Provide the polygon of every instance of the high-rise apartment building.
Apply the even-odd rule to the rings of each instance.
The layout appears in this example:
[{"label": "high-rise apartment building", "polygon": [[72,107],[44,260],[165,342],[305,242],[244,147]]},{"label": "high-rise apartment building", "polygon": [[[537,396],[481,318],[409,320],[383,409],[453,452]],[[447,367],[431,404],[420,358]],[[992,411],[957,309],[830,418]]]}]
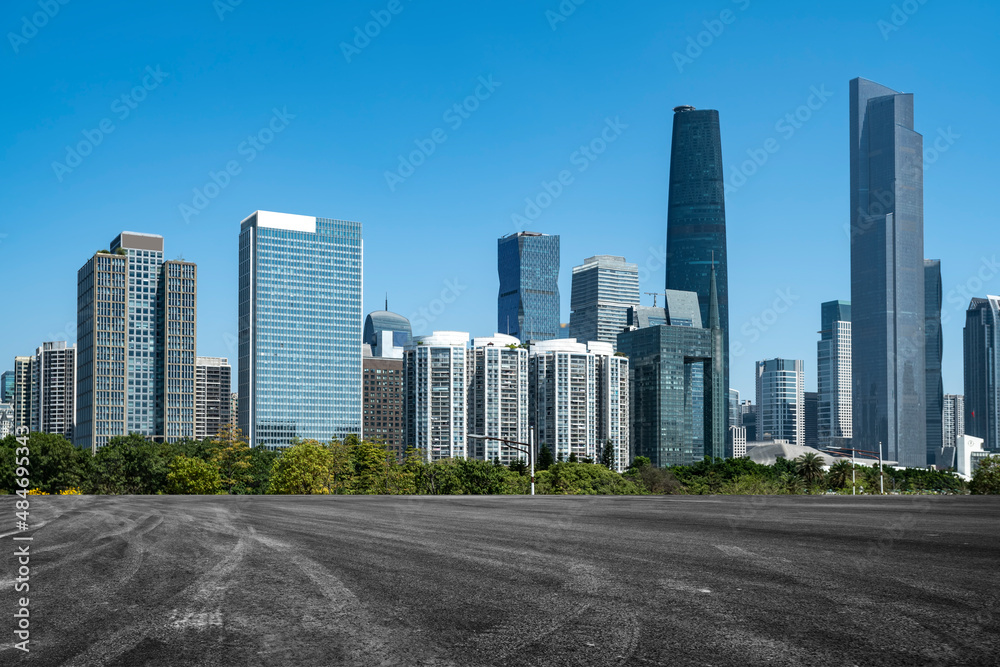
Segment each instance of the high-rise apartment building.
[{"label": "high-rise apartment building", "polygon": [[14,424],[14,410],[12,404],[0,402],[0,440],[1,440],[9,435],[15,435]]},{"label": "high-rise apartment building", "polygon": [[923,137],[914,130],[913,94],[903,94],[860,77],[850,82],[850,139],[852,332],[853,438],[855,448],[873,451],[881,442],[883,458],[907,466],[922,467],[927,465],[923,221]]},{"label": "high-rise apartment building", "polygon": [[383,444],[401,462],[405,453],[404,426],[404,359],[391,356],[380,357],[366,356],[363,359],[363,394],[362,398],[363,418],[363,437],[367,440]]},{"label": "high-rise apartment building", "polygon": [[766,440],[783,440],[796,445],[803,445],[805,440],[805,407],[803,362],[799,360],[779,359],[772,359],[756,362],[757,437]]},{"label": "high-rise apartment building", "polygon": [[214,437],[233,423],[231,411],[232,407],[231,395],[232,373],[231,366],[227,358],[209,357],[197,357],[195,387],[195,419],[194,438],[200,440]]},{"label": "high-rise apartment building", "polygon": [[560,236],[532,232],[521,232],[498,239],[498,272],[499,276],[498,311],[498,331],[515,337],[524,342],[555,339],[559,337],[560,323],[560,296],[558,282],[560,263]]},{"label": "high-rise apartment building", "polygon": [[723,346],[723,396],[728,396],[729,380],[729,316],[725,197],[720,124],[718,110],[699,110],[687,105],[674,108],[670,164],[667,231],[666,289],[697,293],[702,323],[710,320],[710,275],[714,269],[717,287],[718,314]]},{"label": "high-rise apartment building", "polygon": [[965,425],[964,421],[965,413],[965,406],[964,395],[945,394],[943,404],[943,433],[942,446],[949,447],[955,447],[958,436],[965,435]]},{"label": "high-rise apartment building", "polygon": [[470,458],[500,462],[507,466],[519,459],[528,460],[527,455],[498,441],[472,437],[482,435],[520,443],[529,443],[528,370],[528,351],[521,347],[517,338],[501,334],[490,337],[477,337],[473,339],[467,362],[468,402],[468,453]]},{"label": "high-rise apartment building", "polygon": [[638,265],[626,261],[624,257],[601,255],[586,259],[582,265],[572,269],[571,311],[569,337],[581,341],[598,341],[617,345],[617,335],[626,328],[628,308],[639,304]]},{"label": "high-rise apartment building", "polygon": [[13,401],[12,405],[14,412],[14,430],[24,429],[26,431],[30,430],[31,402],[32,358],[28,356],[15,356]]},{"label": "high-rise apartment building", "polygon": [[258,210],[242,221],[239,244],[239,270],[238,375],[240,427],[253,447],[281,448],[290,445],[296,437],[324,441],[362,432],[362,274],[363,262],[362,227],[360,223]]},{"label": "high-rise apartment building", "polygon": [[122,231],[110,244],[110,250],[95,253],[78,272],[78,306],[77,401],[74,443],[96,450],[114,437],[136,432],[152,439],[171,441],[194,437],[197,273],[195,264],[183,261],[165,261],[163,236]]},{"label": "high-rise apartment building", "polygon": [[30,406],[30,431],[63,435],[72,443],[75,414],[76,380],[76,346],[61,342],[44,342],[31,359]]},{"label": "high-rise apartment building", "polygon": [[967,311],[964,332],[964,399],[965,405],[964,434],[984,440],[984,449],[988,451],[1000,451],[1000,386],[1000,297],[990,295],[986,298],[973,298]]},{"label": "high-rise apartment building", "polygon": [[405,436],[406,447],[418,449],[428,462],[452,458],[466,458],[468,429],[467,410],[468,396],[467,362],[469,333],[442,331],[411,339],[404,350]]},{"label": "high-rise apartment building", "polygon": [[925,391],[927,464],[935,464],[937,453],[943,443],[943,407],[944,395],[942,371],[943,349],[943,339],[941,317],[943,295],[940,260],[932,260],[924,259],[925,327]]},{"label": "high-rise apartment building", "polygon": [[851,303],[844,301],[832,301],[821,304],[821,338],[817,345],[817,387],[818,391],[817,420],[817,438],[819,447],[826,448],[846,446],[853,433],[852,373]]},{"label": "high-rise apartment building", "polygon": [[14,393],[15,375],[13,369],[0,373],[0,403],[12,405]]}]

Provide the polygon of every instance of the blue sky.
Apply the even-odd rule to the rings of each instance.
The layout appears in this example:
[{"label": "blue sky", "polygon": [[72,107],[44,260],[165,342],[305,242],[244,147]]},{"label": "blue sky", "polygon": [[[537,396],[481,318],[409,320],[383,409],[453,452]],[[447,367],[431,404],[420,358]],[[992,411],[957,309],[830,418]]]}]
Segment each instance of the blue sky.
[{"label": "blue sky", "polygon": [[[489,335],[496,326],[496,238],[513,231],[530,198],[542,204],[529,229],[562,235],[562,319],[568,322],[571,268],[593,254],[619,254],[640,265],[643,291],[662,290],[671,109],[680,104],[719,109],[730,193],[727,203],[732,342],[744,348],[731,362],[733,386],[752,399],[754,360],[778,356],[805,359],[807,389],[814,389],[820,302],[849,297],[848,80],[859,75],[916,95],[916,129],[925,136],[925,256],[942,259],[945,290],[945,390],[962,393],[962,329],[968,296],[1000,292],[1000,250],[994,190],[1000,107],[996,83],[998,5],[994,3],[925,1],[800,3],[749,0],[676,3],[542,0],[537,2],[431,2],[416,0],[311,3],[211,0],[148,3],[9,0],[1,12],[0,74],[7,101],[0,110],[3,159],[0,165],[0,272],[7,297],[0,327],[0,358],[5,368],[47,339],[75,339],[76,269],[122,230],[163,234],[168,258],[181,256],[200,265],[198,354],[235,358],[238,223],[256,208],[359,221],[365,229],[365,311],[380,309],[387,291],[391,308],[413,319],[417,333],[454,329]],[[778,148],[742,182],[733,175],[766,145]],[[577,152],[603,134],[615,139],[591,159]],[[573,177],[561,190],[551,184],[565,170]],[[84,155],[67,154],[82,142]]]}]

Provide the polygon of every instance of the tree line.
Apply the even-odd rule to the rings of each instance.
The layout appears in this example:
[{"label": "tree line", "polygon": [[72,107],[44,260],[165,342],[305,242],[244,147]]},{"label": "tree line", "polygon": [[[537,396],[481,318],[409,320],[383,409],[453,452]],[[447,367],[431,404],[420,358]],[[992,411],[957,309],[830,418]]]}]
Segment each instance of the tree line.
[{"label": "tree line", "polygon": [[[72,492],[107,495],[148,494],[303,494],[475,495],[526,494],[530,488],[528,465],[521,459],[506,467],[498,462],[462,459],[427,462],[418,450],[409,450],[400,462],[381,444],[351,436],[326,443],[305,439],[282,451],[250,448],[238,428],[227,428],[212,438],[168,443],[155,442],[137,434],[114,438],[95,453],[74,446],[60,435],[33,433],[28,436],[30,488],[38,493],[53,494]],[[880,482],[886,493],[1000,493],[1000,458],[984,459],[970,483],[947,471],[860,466],[853,470],[850,461],[839,461],[825,471],[821,457],[810,453],[792,461],[781,459],[769,467],[746,459],[707,459],[691,466],[653,467],[648,458],[639,456],[623,474],[611,470],[611,447],[604,447],[598,460],[555,460],[546,446],[541,447],[535,481],[538,494],[604,494],[608,495],[705,494],[767,495],[818,493],[879,493]],[[14,486],[17,442],[12,435],[0,441],[0,493],[14,493]]]}]

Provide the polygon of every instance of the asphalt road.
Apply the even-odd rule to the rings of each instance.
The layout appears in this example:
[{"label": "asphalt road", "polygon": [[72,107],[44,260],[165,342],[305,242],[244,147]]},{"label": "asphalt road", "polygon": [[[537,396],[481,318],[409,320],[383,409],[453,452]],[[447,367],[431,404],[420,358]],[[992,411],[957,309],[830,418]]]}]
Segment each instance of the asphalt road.
[{"label": "asphalt road", "polygon": [[[32,499],[33,534],[30,583],[31,653],[13,649],[15,559],[11,534],[4,536],[0,562],[0,665],[208,665],[545,665],[997,665],[1000,658],[1000,498],[698,497],[615,498],[559,497],[218,497],[57,497]],[[14,497],[0,497],[1,523],[14,527]]]}]

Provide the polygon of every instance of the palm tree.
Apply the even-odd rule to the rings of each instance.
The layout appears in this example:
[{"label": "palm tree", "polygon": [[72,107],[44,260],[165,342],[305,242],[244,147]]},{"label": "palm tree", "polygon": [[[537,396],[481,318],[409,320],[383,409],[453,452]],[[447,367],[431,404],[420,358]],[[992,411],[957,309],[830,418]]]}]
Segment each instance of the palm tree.
[{"label": "palm tree", "polygon": [[871,494],[881,493],[880,478],[886,477],[884,473],[877,465],[871,467],[865,466],[864,477],[866,486],[870,489]]},{"label": "palm tree", "polygon": [[778,482],[783,491],[788,494],[797,495],[802,493],[804,489],[802,480],[799,476],[789,473],[782,473],[778,480]]},{"label": "palm tree", "polygon": [[852,478],[852,462],[845,460],[840,460],[829,469],[827,479],[831,488],[836,489],[841,489],[847,486]]},{"label": "palm tree", "polygon": [[801,455],[795,461],[795,471],[798,476],[801,477],[808,487],[814,487],[824,476],[824,471],[825,461],[821,455],[813,452],[809,452]]}]

